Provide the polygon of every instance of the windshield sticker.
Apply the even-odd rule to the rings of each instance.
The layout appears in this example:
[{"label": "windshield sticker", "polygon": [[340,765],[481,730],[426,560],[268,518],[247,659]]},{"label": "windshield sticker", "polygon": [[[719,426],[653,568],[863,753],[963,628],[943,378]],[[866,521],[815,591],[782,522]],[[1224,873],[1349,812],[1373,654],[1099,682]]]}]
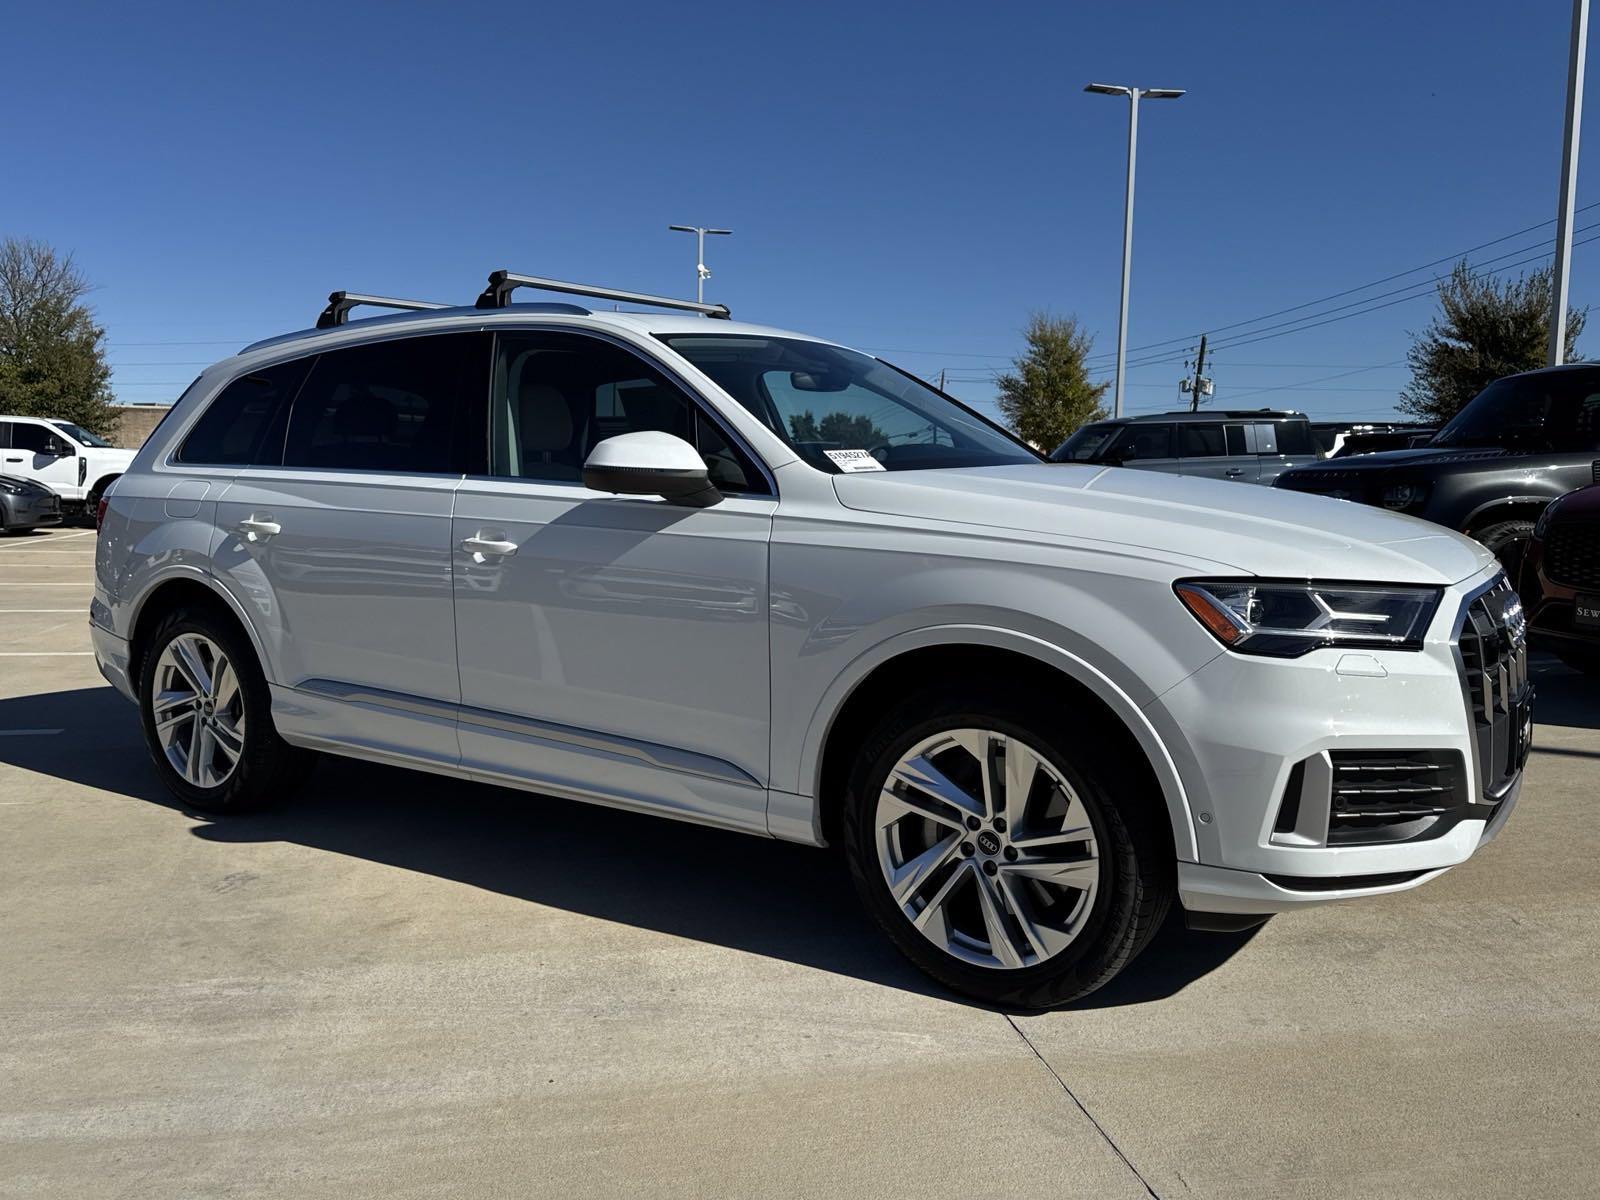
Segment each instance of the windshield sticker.
[{"label": "windshield sticker", "polygon": [[858,449],[827,450],[823,452],[843,473],[880,472],[885,470],[883,464],[866,450]]}]

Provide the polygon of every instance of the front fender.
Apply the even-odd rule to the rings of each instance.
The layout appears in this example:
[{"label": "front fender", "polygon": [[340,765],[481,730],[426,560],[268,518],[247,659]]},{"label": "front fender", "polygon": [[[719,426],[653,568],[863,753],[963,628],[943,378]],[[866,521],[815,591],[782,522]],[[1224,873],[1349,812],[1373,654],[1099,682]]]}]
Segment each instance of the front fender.
[{"label": "front fender", "polygon": [[1181,778],[1166,746],[1135,700],[1103,671],[1081,657],[1049,641],[1007,628],[975,624],[938,624],[911,630],[882,640],[856,656],[826,690],[806,729],[800,754],[799,775],[810,795],[820,800],[822,753],[835,719],[854,690],[879,667],[900,655],[919,649],[954,645],[986,647],[1020,653],[1062,672],[1092,692],[1126,725],[1144,752],[1164,796],[1178,859],[1192,862],[1196,857],[1196,839],[1191,808]]}]

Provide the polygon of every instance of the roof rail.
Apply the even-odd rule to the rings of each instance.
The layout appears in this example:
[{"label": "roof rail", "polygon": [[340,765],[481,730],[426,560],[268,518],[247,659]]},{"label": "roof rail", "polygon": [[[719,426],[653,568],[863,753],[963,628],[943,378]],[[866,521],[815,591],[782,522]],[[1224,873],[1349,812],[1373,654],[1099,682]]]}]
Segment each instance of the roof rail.
[{"label": "roof rail", "polygon": [[446,304],[424,301],[393,298],[342,291],[335,291],[330,294],[328,305],[319,316],[315,326],[320,329],[335,327],[347,323],[349,311],[358,306],[370,306],[402,310],[437,310],[453,307]]},{"label": "roof rail", "polygon": [[478,308],[504,308],[510,303],[510,295],[515,289],[524,287],[547,291],[696,312],[712,318],[729,319],[730,311],[725,304],[710,304],[524,275],[497,269],[489,275],[487,286],[476,302]]}]

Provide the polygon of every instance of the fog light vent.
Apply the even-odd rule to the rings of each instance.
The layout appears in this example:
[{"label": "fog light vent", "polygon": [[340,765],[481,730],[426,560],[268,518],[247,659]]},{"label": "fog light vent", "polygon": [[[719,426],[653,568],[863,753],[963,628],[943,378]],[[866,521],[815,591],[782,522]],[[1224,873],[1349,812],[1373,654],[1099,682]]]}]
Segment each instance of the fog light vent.
[{"label": "fog light vent", "polygon": [[1470,801],[1462,755],[1449,751],[1335,751],[1330,754],[1333,773],[1328,845],[1365,844],[1409,840],[1442,832],[1440,820],[1459,813]]}]

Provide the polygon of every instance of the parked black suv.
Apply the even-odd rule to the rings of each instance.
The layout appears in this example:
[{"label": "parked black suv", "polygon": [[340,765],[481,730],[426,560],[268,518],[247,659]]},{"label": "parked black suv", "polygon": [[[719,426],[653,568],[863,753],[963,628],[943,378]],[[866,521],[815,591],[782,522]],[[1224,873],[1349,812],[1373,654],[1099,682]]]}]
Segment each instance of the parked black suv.
[{"label": "parked black suv", "polygon": [[1078,430],[1050,455],[1051,461],[1115,465],[1269,485],[1288,466],[1317,461],[1318,455],[1308,419],[1299,412],[1261,409],[1152,414],[1095,422]]},{"label": "parked black suv", "polygon": [[1499,556],[1513,578],[1538,515],[1555,498],[1590,481],[1600,442],[1600,365],[1573,363],[1495,380],[1470,402],[1424,447],[1369,454],[1296,468],[1279,475],[1275,486],[1362,502],[1421,517],[1471,535]]}]

